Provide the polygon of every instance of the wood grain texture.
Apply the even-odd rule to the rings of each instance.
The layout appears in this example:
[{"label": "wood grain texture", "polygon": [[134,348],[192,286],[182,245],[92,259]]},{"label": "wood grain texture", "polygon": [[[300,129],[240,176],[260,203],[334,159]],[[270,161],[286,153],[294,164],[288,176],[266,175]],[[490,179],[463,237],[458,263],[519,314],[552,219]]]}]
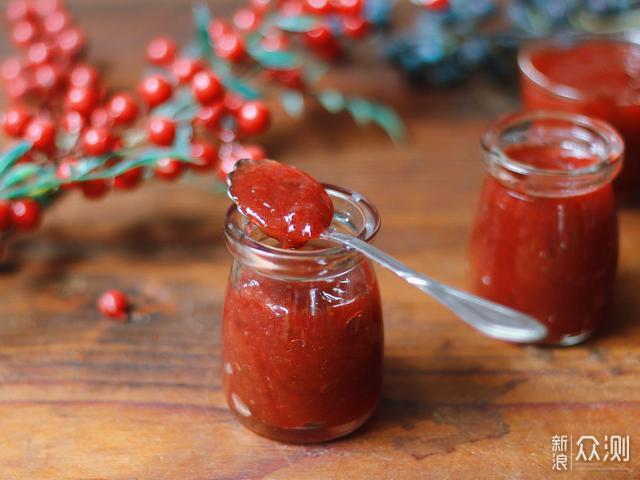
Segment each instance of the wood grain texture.
[{"label": "wood grain texture", "polygon": [[[20,238],[11,248],[12,261],[0,271],[0,479],[342,479],[551,479],[551,435],[632,435],[632,457],[627,470],[604,472],[573,471],[565,478],[640,478],[640,263],[640,211],[622,212],[622,253],[616,307],[610,326],[600,337],[582,346],[563,350],[511,346],[479,336],[438,305],[385,272],[379,271],[386,325],[386,362],[383,400],[374,418],[359,432],[343,440],[316,446],[282,445],[245,431],[227,410],[220,385],[219,324],[229,260],[220,232],[227,200],[210,192],[210,179],[197,178],[172,186],[153,184],[133,194],[114,194],[96,204],[71,195],[49,212],[43,229],[36,235]],[[347,117],[332,117],[314,108],[300,124],[281,117],[264,143],[273,157],[305,168],[321,180],[348,186],[370,197],[380,209],[384,223],[376,244],[405,262],[453,285],[465,286],[467,235],[482,172],[477,139],[492,117],[517,108],[517,97],[510,90],[478,80],[463,87],[446,90],[411,89],[388,67],[372,64],[341,68],[327,83],[388,101],[404,115],[411,134],[411,143],[395,147],[376,129],[357,129]],[[109,80],[120,86],[136,85],[145,41],[162,31],[186,40],[191,29],[187,0],[88,0],[69,3],[94,40],[94,57],[109,68]],[[132,324],[123,325],[101,319],[94,305],[100,291],[116,287],[130,292],[139,309]],[[216,2],[223,12],[234,2]],[[4,37],[0,53],[9,51]]]}]

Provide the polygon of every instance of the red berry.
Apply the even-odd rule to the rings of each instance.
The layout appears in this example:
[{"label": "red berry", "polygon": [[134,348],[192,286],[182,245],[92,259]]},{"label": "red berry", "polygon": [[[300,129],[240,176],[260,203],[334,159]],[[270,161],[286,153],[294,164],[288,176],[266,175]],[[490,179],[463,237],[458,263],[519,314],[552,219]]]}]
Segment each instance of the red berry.
[{"label": "red berry", "polygon": [[163,76],[155,74],[148,77],[143,80],[139,87],[139,92],[144,102],[148,104],[150,107],[154,107],[164,102],[170,98],[172,94],[172,86]]},{"label": "red berry", "polygon": [[214,130],[218,128],[225,112],[225,107],[223,103],[202,107],[196,114],[193,120],[194,125],[198,125],[210,130]]},{"label": "red berry", "polygon": [[233,63],[237,63],[243,60],[246,56],[246,52],[243,39],[240,36],[233,32],[229,32],[222,35],[215,44],[214,49],[216,55],[220,58]]},{"label": "red berry", "polygon": [[165,37],[158,37],[150,42],[147,47],[146,52],[147,58],[150,63],[160,66],[165,66],[174,61],[177,49],[175,43],[172,39]]},{"label": "red berry", "polygon": [[93,110],[90,115],[90,122],[91,126],[96,127],[110,127],[112,124],[112,120],[109,114],[105,108],[100,107]]},{"label": "red berry", "polygon": [[86,37],[83,31],[75,27],[65,29],[57,38],[58,42],[58,47],[63,54],[64,55],[69,58],[77,57],[83,50],[86,43]]},{"label": "red berry", "polygon": [[345,16],[341,19],[343,31],[345,35],[352,38],[360,38],[366,34],[368,30],[369,25],[366,19],[360,16]]},{"label": "red berry", "polygon": [[236,114],[238,113],[244,104],[244,99],[240,96],[236,94],[232,93],[228,93],[225,97],[224,101],[224,105],[225,109],[231,113]]},{"label": "red berry", "polygon": [[138,113],[138,105],[134,98],[130,94],[122,93],[114,96],[109,103],[107,109],[110,116],[116,125],[128,125],[136,120]]},{"label": "red berry", "polygon": [[63,114],[61,121],[62,128],[69,133],[79,133],[83,129],[85,122],[85,118],[79,113],[75,111],[68,111]]},{"label": "red berry", "polygon": [[125,294],[117,290],[110,290],[103,293],[98,300],[98,308],[102,315],[109,318],[121,321],[125,321],[129,318],[130,304],[129,300]]},{"label": "red berry", "polygon": [[283,34],[281,30],[275,30],[267,33],[260,42],[260,46],[265,50],[271,52],[284,50],[288,48],[289,42],[287,36]]},{"label": "red berry", "polygon": [[362,12],[364,5],[362,0],[332,0],[333,8],[338,12],[344,15],[358,15]]},{"label": "red berry", "polygon": [[39,41],[31,44],[28,48],[26,52],[26,58],[29,64],[33,65],[37,65],[42,64],[49,62],[52,58],[53,53],[51,48],[44,42]]},{"label": "red berry", "polygon": [[110,130],[104,127],[93,127],[86,130],[82,138],[82,146],[83,150],[87,155],[94,156],[104,155],[112,150],[114,143],[114,139]]},{"label": "red berry", "polygon": [[106,180],[102,179],[94,179],[81,182],[80,185],[84,196],[89,199],[96,200],[101,198],[105,196],[108,191],[108,186]]},{"label": "red berry", "polygon": [[13,225],[13,219],[12,208],[11,203],[7,200],[0,200],[0,233],[8,231]]},{"label": "red berry", "polygon": [[449,0],[423,0],[423,5],[426,9],[431,10],[440,10],[444,9],[449,8]]},{"label": "red berry", "polygon": [[24,134],[24,138],[32,143],[32,148],[41,152],[49,153],[53,150],[55,146],[56,128],[54,123],[48,119],[40,117],[36,117],[26,127]]},{"label": "red berry", "polygon": [[144,178],[145,171],[144,167],[136,167],[125,172],[115,177],[113,184],[115,188],[123,190],[130,190],[134,189],[139,186],[142,182]]},{"label": "red berry", "polygon": [[46,95],[54,91],[60,86],[62,75],[59,67],[48,64],[43,64],[36,67],[33,74],[33,80],[34,86],[41,94]]},{"label": "red berry", "polygon": [[69,74],[69,82],[72,86],[84,88],[85,87],[96,87],[99,79],[99,75],[97,71],[93,66],[86,64],[81,64],[74,67]]},{"label": "red berry", "polygon": [[3,61],[0,67],[0,76],[4,81],[9,82],[21,77],[23,73],[23,68],[22,63],[19,58],[14,57],[10,57]]},{"label": "red berry", "polygon": [[193,78],[191,87],[194,95],[199,102],[205,105],[221,101],[224,96],[224,88],[217,76],[210,72],[203,71],[197,73]]},{"label": "red berry", "polygon": [[249,8],[243,8],[235,12],[233,19],[233,24],[238,30],[247,32],[255,30],[258,25],[260,21],[258,16],[255,11]]},{"label": "red berry", "polygon": [[149,122],[147,129],[147,134],[150,141],[155,144],[161,146],[169,146],[173,144],[175,138],[176,128],[174,121],[165,117],[152,117]]},{"label": "red berry", "polygon": [[31,118],[30,113],[23,107],[17,106],[6,111],[2,118],[2,125],[4,130],[9,136],[18,138],[22,136]]},{"label": "red berry", "polygon": [[35,23],[29,20],[22,20],[14,25],[11,34],[11,39],[14,45],[19,48],[26,47],[38,39],[38,32]]},{"label": "red berry", "polygon": [[[78,163],[77,159],[73,158],[66,158],[59,163],[56,169],[56,178],[61,181],[64,182],[74,177],[74,173],[73,169]],[[69,182],[61,184],[61,189],[70,189],[77,185],[75,182]]]},{"label": "red berry", "polygon": [[251,0],[250,4],[254,11],[258,13],[263,14],[267,11],[269,10],[273,3],[272,0]]},{"label": "red berry", "polygon": [[252,101],[244,104],[237,113],[236,119],[239,130],[246,135],[255,135],[263,132],[270,126],[270,113],[263,103],[258,101]]},{"label": "red berry", "polygon": [[12,0],[7,3],[5,10],[6,17],[9,22],[14,23],[25,19],[29,17],[32,13],[29,2],[25,0]]},{"label": "red berry", "polygon": [[12,220],[14,225],[18,230],[25,231],[31,231],[35,230],[40,226],[41,220],[41,209],[38,202],[29,198],[22,198],[11,203],[12,215]]},{"label": "red berry", "polygon": [[308,45],[315,48],[324,46],[336,42],[332,32],[328,26],[324,25],[309,31],[305,33],[305,38]]},{"label": "red berry", "polygon": [[219,20],[212,20],[208,26],[207,30],[211,41],[215,44],[219,41],[222,36],[232,32],[231,27],[225,21]]},{"label": "red berry", "polygon": [[33,89],[31,84],[24,77],[20,77],[6,84],[5,85],[5,92],[8,97],[14,100],[23,100]]},{"label": "red berry", "polygon": [[178,58],[172,65],[171,70],[180,83],[190,83],[196,73],[204,69],[204,65],[199,59],[185,58]]},{"label": "red berry", "polygon": [[297,0],[288,0],[281,3],[279,7],[279,13],[283,16],[287,17],[294,16],[298,16],[303,14],[304,7],[303,3]]},{"label": "red berry", "polygon": [[39,0],[35,2],[35,13],[41,17],[47,17],[52,15],[58,12],[63,11],[64,5],[62,0]]},{"label": "red berry", "polygon": [[306,11],[312,14],[321,15],[325,15],[331,12],[333,8],[329,0],[304,0],[304,7]]},{"label": "red berry", "polygon": [[218,158],[218,152],[216,147],[209,142],[201,141],[192,142],[191,149],[191,156],[194,161],[195,162],[190,164],[192,169],[198,172],[205,172],[213,169],[214,168]]},{"label": "red berry", "polygon": [[155,176],[160,179],[168,181],[173,181],[180,177],[184,170],[184,163],[179,160],[168,157],[164,157],[156,161],[154,172]]},{"label": "red berry", "polygon": [[72,24],[69,14],[63,11],[55,11],[45,17],[43,23],[44,29],[46,33],[52,36],[55,36],[59,34]]},{"label": "red berry", "polygon": [[97,95],[95,89],[91,87],[72,87],[67,93],[65,100],[65,105],[68,110],[76,111],[85,116],[90,114],[97,102]]}]

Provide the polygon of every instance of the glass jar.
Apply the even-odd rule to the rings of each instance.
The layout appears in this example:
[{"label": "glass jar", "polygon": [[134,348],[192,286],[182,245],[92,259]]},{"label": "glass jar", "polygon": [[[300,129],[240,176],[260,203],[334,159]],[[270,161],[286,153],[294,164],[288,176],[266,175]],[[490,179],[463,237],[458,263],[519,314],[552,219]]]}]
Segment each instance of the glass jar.
[{"label": "glass jar", "polygon": [[518,61],[521,80],[521,93],[525,108],[563,111],[582,114],[609,122],[621,133],[625,141],[625,165],[615,184],[629,196],[640,186],[640,46],[631,34],[621,35],[571,36],[532,43],[519,51]]},{"label": "glass jar", "polygon": [[579,115],[557,112],[531,111],[502,118],[487,130],[482,141],[487,172],[481,192],[470,244],[471,277],[475,291],[481,296],[527,313],[537,318],[547,326],[549,335],[542,343],[558,345],[572,345],[585,340],[606,320],[612,299],[618,256],[618,231],[617,214],[611,182],[618,173],[622,163],[623,143],[618,133],[606,123]]},{"label": "glass jar", "polygon": [[[379,290],[372,264],[357,252],[319,240],[310,242],[301,250],[282,250],[232,206],[227,215],[225,229],[227,245],[234,258],[225,300],[222,330],[223,362],[223,384],[229,407],[246,427],[264,436],[281,441],[300,443],[327,441],[350,433],[363,424],[373,412],[379,400],[382,380],[383,328]],[[332,226],[371,242],[379,227],[380,219],[376,209],[368,200],[346,189],[324,185],[336,208]]]}]

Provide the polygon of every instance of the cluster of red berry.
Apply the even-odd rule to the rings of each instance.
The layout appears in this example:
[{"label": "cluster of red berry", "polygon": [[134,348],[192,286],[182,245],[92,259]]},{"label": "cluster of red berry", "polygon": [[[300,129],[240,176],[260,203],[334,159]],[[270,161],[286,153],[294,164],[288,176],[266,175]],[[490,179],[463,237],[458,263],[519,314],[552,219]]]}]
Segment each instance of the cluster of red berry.
[{"label": "cluster of red berry", "polygon": [[176,179],[187,166],[198,173],[216,170],[219,177],[223,180],[239,158],[265,159],[264,149],[256,145],[241,145],[237,140],[263,133],[270,125],[271,113],[262,101],[246,101],[239,95],[226,89],[218,75],[201,59],[178,55],[175,42],[168,37],[159,37],[149,43],[146,52],[148,61],[162,70],[143,79],[138,88],[139,95],[152,111],[147,126],[147,136],[149,143],[160,146],[171,146],[175,140],[178,122],[170,117],[157,113],[162,111],[162,106],[173,101],[180,90],[189,91],[196,108],[190,120],[192,129],[191,150],[192,163],[187,164],[175,159],[161,159],[155,169],[156,176],[169,180]]},{"label": "cluster of red berry", "polygon": [[[2,127],[7,136],[25,140],[31,144],[31,151],[20,159],[18,163],[56,164],[58,179],[64,181],[72,176],[73,166],[78,163],[77,157],[104,155],[120,147],[119,130],[131,125],[137,119],[138,105],[131,95],[124,93],[115,94],[107,101],[105,88],[96,69],[92,65],[79,62],[86,44],[84,31],[73,25],[71,17],[60,0],[11,0],[6,7],[6,15],[12,28],[11,39],[22,55],[5,60],[0,68],[4,89],[13,104],[2,116]],[[96,198],[105,194],[110,185],[104,180],[92,180],[81,184],[82,192],[89,198]],[[112,182],[116,188],[131,188],[141,181],[143,172],[140,170],[124,174]],[[62,135],[73,136],[76,140],[73,145],[61,148],[56,140]]]}]

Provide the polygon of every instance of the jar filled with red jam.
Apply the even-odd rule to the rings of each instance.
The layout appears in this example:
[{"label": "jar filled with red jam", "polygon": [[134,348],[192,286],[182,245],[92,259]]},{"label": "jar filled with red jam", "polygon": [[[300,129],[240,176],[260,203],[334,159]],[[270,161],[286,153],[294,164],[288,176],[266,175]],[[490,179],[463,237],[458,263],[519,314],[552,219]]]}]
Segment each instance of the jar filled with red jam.
[{"label": "jar filled with red jam", "polygon": [[601,119],[613,125],[622,135],[625,141],[625,165],[615,185],[625,192],[625,197],[638,197],[637,191],[640,186],[640,46],[631,38],[620,35],[587,37],[577,36],[534,43],[522,49],[518,59],[521,76],[521,89],[524,106],[528,109],[556,110],[577,113]]},{"label": "jar filled with red jam", "polygon": [[488,129],[482,140],[487,174],[481,192],[470,244],[471,277],[476,294],[534,316],[547,326],[549,334],[543,343],[554,345],[571,345],[583,341],[607,320],[612,299],[618,258],[618,222],[612,182],[622,167],[623,142],[618,133],[606,123],[579,115],[559,112],[530,111],[513,115],[500,120]]},{"label": "jar filled with red jam", "polygon": [[[244,217],[234,206],[228,211],[225,227],[227,245],[234,258],[225,300],[222,333],[223,355],[223,383],[229,407],[246,427],[264,436],[281,441],[300,443],[327,441],[350,433],[363,424],[372,414],[379,400],[382,380],[383,330],[379,289],[372,264],[357,252],[320,240],[312,240],[300,249],[283,249]],[[374,206],[366,199],[343,188],[325,186],[335,208],[332,227],[368,241],[372,240],[379,227],[379,216]]]}]

